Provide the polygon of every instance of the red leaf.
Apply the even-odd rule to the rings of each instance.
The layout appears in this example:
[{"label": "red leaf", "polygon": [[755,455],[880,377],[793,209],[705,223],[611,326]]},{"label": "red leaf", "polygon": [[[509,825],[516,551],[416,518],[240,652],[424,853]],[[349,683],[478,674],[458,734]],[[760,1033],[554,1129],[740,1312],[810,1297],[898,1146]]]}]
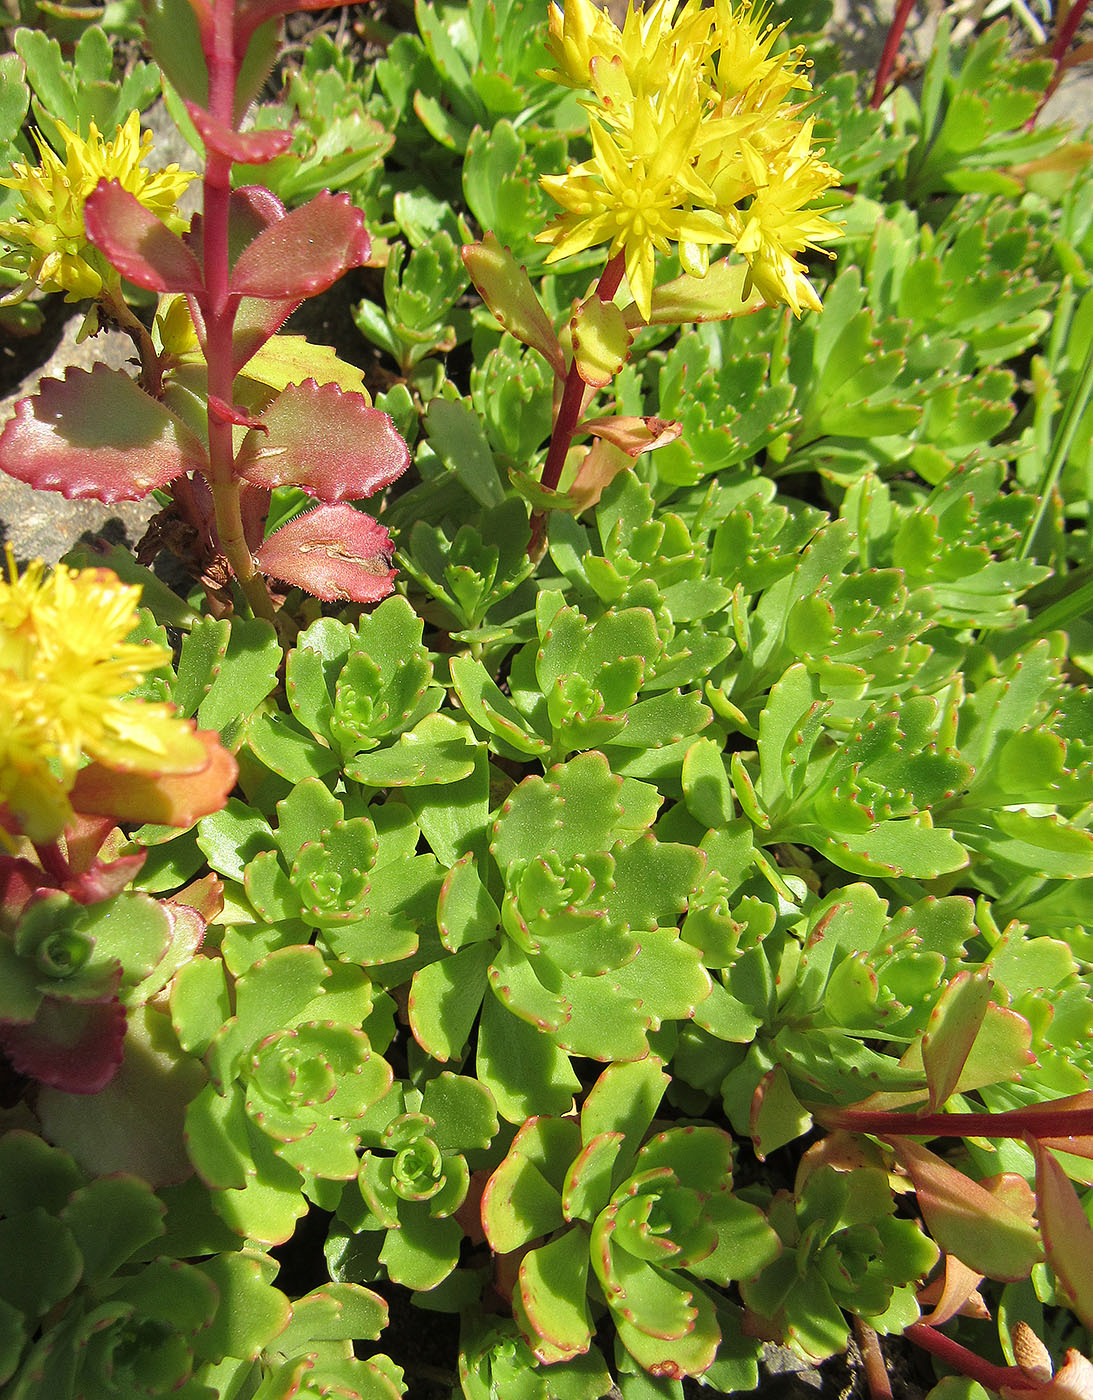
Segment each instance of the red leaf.
[{"label": "red leaf", "polygon": [[64,380],[43,379],[36,396],[19,402],[0,439],[0,469],[37,488],[60,491],[66,498],[93,498],[109,503],[141,497],[187,471],[207,467],[205,451],[198,439],[162,404],[143,392],[128,375],[99,363],[89,371],[70,368]]},{"label": "red leaf", "polygon": [[388,566],[393,545],[386,529],[370,516],[345,505],[321,505],[291,520],[267,539],[255,557],[263,573],[300,587],[325,601],[376,602],[391,593],[396,571]]},{"label": "red leaf", "polygon": [[284,130],[259,130],[240,132],[229,126],[195,103],[187,100],[184,105],[198,133],[208,148],[237,162],[249,164],[265,163],[285,152],[292,144],[292,133]]},{"label": "red leaf", "polygon": [[237,405],[227,403],[216,395],[208,394],[207,399],[208,409],[211,417],[220,422],[261,430],[261,424],[259,418]]},{"label": "red leaf", "polygon": [[0,1025],[0,1046],[17,1071],[65,1093],[96,1094],[113,1078],[122,1061],[126,1019],[126,1009],[117,1001],[94,1003],[62,1002],[48,996],[43,1000],[34,1023],[24,1026]]},{"label": "red leaf", "polygon": [[87,237],[125,277],[137,285],[158,292],[197,292],[203,284],[199,263],[184,242],[116,181],[101,180],[97,188],[88,198],[84,207],[84,221]]},{"label": "red leaf", "polygon": [[335,384],[319,386],[313,378],[286,387],[263,413],[257,427],[246,434],[236,460],[236,469],[250,484],[270,488],[294,484],[330,503],[366,497],[398,478],[409,465],[409,450],[388,415],[370,407],[362,394],[344,392]]},{"label": "red leaf", "polygon": [[348,196],[322,192],[309,202],[263,230],[241,254],[232,272],[231,291],[235,294],[273,299],[310,297],[332,285],[345,271],[364,262],[370,254],[371,242],[364,228],[362,213],[351,204]]},{"label": "red leaf", "polygon": [[208,757],[206,765],[196,772],[154,775],[132,771],[119,772],[94,761],[79,771],[70,796],[75,811],[111,816],[119,821],[147,822],[187,828],[204,816],[220,810],[236,782],[239,769],[234,756],[221,747],[218,734],[198,729],[196,736],[204,746]]}]

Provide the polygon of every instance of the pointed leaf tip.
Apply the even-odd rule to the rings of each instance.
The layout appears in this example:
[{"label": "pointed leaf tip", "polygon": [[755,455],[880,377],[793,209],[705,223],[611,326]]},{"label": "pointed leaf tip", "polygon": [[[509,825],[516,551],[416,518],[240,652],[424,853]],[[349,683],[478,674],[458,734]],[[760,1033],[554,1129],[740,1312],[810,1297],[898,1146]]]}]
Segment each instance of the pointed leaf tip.
[{"label": "pointed leaf tip", "polygon": [[241,132],[231,127],[194,102],[187,100],[185,106],[188,114],[202,140],[208,148],[237,162],[255,165],[268,162],[289,149],[293,140],[291,131],[270,129]]},{"label": "pointed leaf tip", "polygon": [[202,288],[203,280],[198,262],[186,244],[117,181],[102,180],[84,204],[84,222],[86,235],[120,273],[138,286],[154,291],[196,293]]},{"label": "pointed leaf tip", "polygon": [[371,241],[363,225],[363,216],[346,195],[332,195],[325,191],[261,231],[241,253],[232,272],[231,287],[233,294],[271,299],[311,297],[329,287],[348,270],[365,262],[371,253]]}]

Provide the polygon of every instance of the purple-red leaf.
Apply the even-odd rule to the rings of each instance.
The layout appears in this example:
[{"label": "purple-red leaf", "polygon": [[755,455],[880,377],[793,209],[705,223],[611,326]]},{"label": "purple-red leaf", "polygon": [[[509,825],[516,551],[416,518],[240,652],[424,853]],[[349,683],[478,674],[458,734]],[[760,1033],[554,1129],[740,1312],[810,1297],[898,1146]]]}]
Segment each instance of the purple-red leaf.
[{"label": "purple-red leaf", "polygon": [[110,1082],[122,1062],[126,1019],[126,1010],[117,1000],[106,1002],[65,1002],[45,997],[34,1021],[27,1025],[0,1025],[0,1046],[16,1070],[44,1084],[69,1093],[96,1094]]},{"label": "purple-red leaf", "polygon": [[292,144],[292,132],[270,129],[241,132],[228,125],[194,102],[185,101],[186,110],[206,147],[236,162],[251,164],[265,163],[284,153]]},{"label": "purple-red leaf", "polygon": [[206,454],[199,440],[164,405],[143,392],[127,374],[97,363],[90,371],[69,368],[64,380],[43,379],[36,396],[19,402],[0,439],[0,469],[39,489],[59,490],[66,498],[94,498],[108,503],[140,498],[188,470],[206,468]]},{"label": "purple-red leaf", "polygon": [[237,405],[228,403],[216,395],[208,394],[207,400],[208,409],[211,417],[222,423],[227,423],[252,429],[261,429],[261,424],[259,418]]},{"label": "purple-red leaf", "polygon": [[389,567],[393,545],[387,530],[370,516],[347,505],[321,505],[289,521],[266,540],[255,556],[262,573],[299,587],[325,601],[376,602],[392,592],[395,570]]},{"label": "purple-red leaf", "polygon": [[84,204],[84,224],[88,239],[101,250],[119,272],[138,286],[158,292],[196,292],[203,286],[200,265],[184,242],[116,181],[102,180]]},{"label": "purple-red leaf", "polygon": [[343,391],[335,384],[318,385],[313,378],[286,387],[268,407],[254,429],[245,436],[236,461],[237,471],[253,485],[269,488],[294,484],[330,503],[366,497],[398,478],[410,463],[408,449],[389,416],[369,406],[363,394]]},{"label": "purple-red leaf", "polygon": [[307,203],[264,229],[240,255],[232,272],[231,290],[234,294],[273,299],[311,297],[333,284],[345,271],[366,261],[372,247],[359,210],[353,206],[347,195],[332,195],[324,191]]}]

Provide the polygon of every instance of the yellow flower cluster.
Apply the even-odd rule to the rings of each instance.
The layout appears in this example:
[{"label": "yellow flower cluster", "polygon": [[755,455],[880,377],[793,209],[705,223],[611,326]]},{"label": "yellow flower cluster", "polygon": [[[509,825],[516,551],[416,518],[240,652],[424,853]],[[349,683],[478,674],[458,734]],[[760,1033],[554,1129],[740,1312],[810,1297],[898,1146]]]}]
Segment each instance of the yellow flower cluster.
[{"label": "yellow flower cluster", "polygon": [[24,298],[36,286],[47,292],[65,292],[69,301],[98,296],[110,271],[106,259],[87,242],[84,225],[84,204],[101,180],[116,180],[146,208],[178,232],[184,226],[176,211],[177,201],[195,175],[172,165],[153,173],[141,166],[153,147],[151,133],[141,134],[139,114],[133,111],[111,141],[106,141],[92,120],[86,140],[59,121],[55,123],[67,147],[64,161],[37,135],[40,165],[16,164],[0,184],[19,192],[21,200],[17,218],[0,222],[0,237],[12,246],[4,261],[25,274],[25,282],[4,300],[11,302]]},{"label": "yellow flower cluster", "polygon": [[191,724],[178,718],[170,706],[123,698],[146,674],[171,659],[168,652],[154,645],[125,642],[136,623],[140,588],[122,584],[110,570],[58,567],[46,576],[41,560],[32,562],[20,578],[8,549],[9,580],[0,579],[0,798],[22,833],[36,841],[54,840],[75,817],[69,799],[80,766],[89,757],[116,771],[156,774],[191,772],[208,764],[208,757]]},{"label": "yellow flower cluster", "polygon": [[749,262],[747,296],[753,284],[769,302],[784,301],[796,315],[821,303],[797,254],[838,237],[838,228],[812,205],[840,176],[811,145],[813,121],[800,118],[801,104],[791,99],[810,90],[799,50],[772,52],[784,26],[771,26],[749,0],[715,0],[711,9],[693,0],[655,0],[644,9],[629,8],[621,31],[591,0],[565,0],[551,5],[548,47],[556,66],[547,76],[586,93],[593,157],[562,175],[544,177],[543,185],[565,211],[538,238],[553,245],[548,262],[608,242],[610,257],[623,253],[631,293],[644,318],[650,315],[656,252],[668,253],[675,243],[684,271],[704,275],[711,245],[731,245]]}]

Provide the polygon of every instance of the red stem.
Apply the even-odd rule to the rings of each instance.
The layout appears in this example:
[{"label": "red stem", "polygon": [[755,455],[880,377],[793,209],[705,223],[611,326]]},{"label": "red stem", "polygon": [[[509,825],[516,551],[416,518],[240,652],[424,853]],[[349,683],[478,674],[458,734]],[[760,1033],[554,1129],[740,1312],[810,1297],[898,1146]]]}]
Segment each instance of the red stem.
[{"label": "red stem", "polygon": [[932,1113],[912,1114],[854,1109],[813,1108],[813,1115],[827,1127],[881,1136],[1026,1138],[1051,1139],[1093,1136],[1093,1108],[1076,1108],[1053,1111],[1044,1104],[1034,1108],[995,1113]]},{"label": "red stem", "polygon": [[[541,478],[541,484],[551,490],[556,490],[566,458],[579,424],[586,386],[580,377],[575,358],[567,375]],[[611,301],[620,285],[625,268],[625,254],[621,251],[609,260],[596,286],[596,294],[603,303]],[[531,539],[528,549],[529,556],[535,557],[543,537],[546,519],[545,511],[535,510],[531,519]]]},{"label": "red stem", "polygon": [[[231,405],[235,380],[232,336],[236,305],[229,288],[229,209],[231,189],[231,158],[207,147],[202,227],[205,286],[201,301],[206,335],[207,382],[209,395]],[[208,419],[210,481],[220,545],[255,615],[273,620],[273,607],[264,581],[256,567],[244,534],[239,483],[235,478],[232,424],[209,412]],[[235,127],[234,104],[239,65],[235,50],[234,0],[214,0],[211,42],[207,51],[210,78],[209,112],[228,127]]]},{"label": "red stem", "polygon": [[54,842],[34,843],[35,852],[44,871],[49,875],[61,886],[71,877],[72,873],[68,860],[62,852],[58,843]]},{"label": "red stem", "polygon": [[906,1327],[903,1335],[960,1373],[977,1381],[988,1389],[998,1392],[1004,1387],[1027,1390],[1030,1395],[1042,1387],[1032,1380],[1018,1367],[1000,1367],[986,1361],[975,1353],[928,1325],[916,1323]]},{"label": "red stem", "polygon": [[1058,88],[1066,70],[1065,59],[1067,51],[1075,36],[1088,5],[1088,0],[1075,0],[1064,19],[1057,29],[1050,53],[1051,58],[1055,66],[1053,75],[1034,114],[1025,124],[1025,130],[1031,130],[1044,107]]},{"label": "red stem", "polygon": [[900,43],[914,5],[914,0],[900,0],[888,31],[876,74],[870,104],[871,108],[878,109],[881,104],[889,78],[893,68]]}]

